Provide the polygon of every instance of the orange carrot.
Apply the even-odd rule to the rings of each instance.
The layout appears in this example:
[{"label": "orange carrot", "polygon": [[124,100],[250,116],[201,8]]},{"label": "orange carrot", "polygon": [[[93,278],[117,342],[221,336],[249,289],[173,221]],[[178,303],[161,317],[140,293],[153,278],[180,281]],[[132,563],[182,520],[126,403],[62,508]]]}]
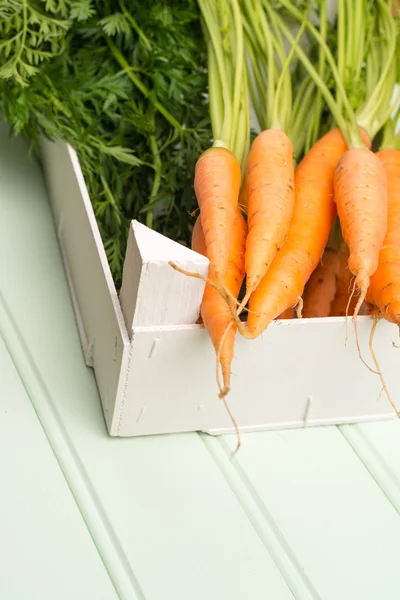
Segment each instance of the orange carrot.
[{"label": "orange carrot", "polygon": [[[249,308],[247,337],[254,337],[260,334],[274,318],[290,307],[294,307],[298,303],[307,281],[320,260],[327,242],[336,213],[336,209],[333,197],[333,177],[337,163],[346,150],[346,145],[340,130],[335,127],[315,143],[297,167],[295,174],[295,185],[296,195],[295,206],[286,242],[257,288],[250,297]],[[240,332],[247,334],[241,327]]]},{"label": "orange carrot", "polygon": [[228,268],[229,258],[229,251],[231,247],[233,229],[237,213],[238,200],[241,182],[241,172],[239,163],[235,156],[226,148],[214,147],[205,151],[197,161],[195,169],[194,188],[200,211],[200,217],[208,256],[212,270],[217,280],[222,280]]},{"label": "orange carrot", "polygon": [[400,328],[400,216],[399,212],[400,206],[400,151],[388,148],[378,152],[377,156],[384,168],[387,180],[388,204],[387,230],[379,256],[377,269],[371,277],[366,299],[374,320],[369,343],[370,352],[388,400],[400,419],[400,414],[389,393],[373,347],[373,340],[378,319],[383,318],[395,324]]},{"label": "orange carrot", "polygon": [[287,310],[280,314],[277,318],[278,320],[282,320],[293,319],[294,317],[294,313],[293,308],[288,308]]},{"label": "orange carrot", "polygon": [[[204,327],[207,329],[216,352],[220,352],[219,356],[223,379],[223,386],[222,395],[226,395],[230,387],[231,364],[233,359],[236,333],[236,326],[231,326],[224,339],[222,347],[220,348],[221,339],[232,320],[231,313],[227,303],[221,294],[214,288],[206,283],[200,311]],[[244,266],[245,242],[247,231],[247,226],[240,209],[237,208],[233,228],[232,243],[229,255],[228,267],[222,282],[232,294],[237,297],[244,279]],[[195,224],[192,235],[192,249],[201,254],[208,256],[208,250],[202,229],[200,217],[198,217]],[[216,281],[215,275],[210,267],[209,275],[210,281]]]},{"label": "orange carrot", "polygon": [[346,310],[348,315],[352,315],[354,313],[354,309],[358,299],[354,295],[348,303],[351,295],[351,281],[353,276],[348,267],[349,250],[346,244],[343,244],[343,246],[338,253],[338,258],[339,262],[337,276],[336,293],[331,306],[330,316],[346,316]]},{"label": "orange carrot", "polygon": [[388,201],[386,172],[380,159],[371,151],[367,148],[351,148],[343,155],[338,164],[334,177],[335,198],[344,240],[347,244],[350,252],[348,264],[350,271],[355,277],[355,285],[360,293],[354,312],[353,319],[355,319],[366,296],[371,278],[378,266],[379,253],[382,247],[387,227],[387,211]]},{"label": "orange carrot", "polygon": [[239,198],[239,205],[243,212],[247,214],[248,208],[248,201],[247,194],[246,190],[245,179],[244,179],[240,193]]},{"label": "orange carrot", "polygon": [[[342,247],[338,252],[338,258],[339,262],[337,276],[336,293],[331,306],[330,316],[352,316],[357,302],[356,296],[351,294],[351,283],[354,278],[348,267],[348,263],[349,251],[347,245],[343,243]],[[359,313],[361,315],[369,314],[365,302],[361,307]]]},{"label": "orange carrot", "polygon": [[379,256],[378,267],[372,276],[367,294],[367,301],[370,306],[377,308],[381,317],[400,326],[400,151],[392,149],[385,149],[376,153],[386,173],[388,189],[388,207],[387,230]]},{"label": "orange carrot", "polygon": [[320,262],[311,275],[306,287],[303,300],[303,318],[329,317],[331,310],[331,306],[335,296],[339,266],[339,259],[338,252],[331,248],[326,248]]},{"label": "orange carrot", "polygon": [[247,159],[244,182],[248,208],[248,234],[246,244],[245,266],[246,270],[246,294],[240,307],[239,312],[266,273],[274,258],[286,239],[294,206],[294,178],[293,149],[291,141],[283,131],[278,129],[268,129],[261,132],[253,142]]}]

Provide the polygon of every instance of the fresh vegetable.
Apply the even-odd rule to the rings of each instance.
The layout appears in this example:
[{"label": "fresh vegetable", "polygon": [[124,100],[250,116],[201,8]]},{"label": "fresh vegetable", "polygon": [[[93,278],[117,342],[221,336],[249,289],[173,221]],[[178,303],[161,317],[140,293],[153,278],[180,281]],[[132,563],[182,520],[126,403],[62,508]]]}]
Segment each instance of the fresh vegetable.
[{"label": "fresh vegetable", "polygon": [[195,179],[194,183],[196,196],[200,211],[200,218],[209,260],[213,271],[218,280],[222,281],[227,270],[230,256],[233,226],[236,218],[241,179],[240,165],[237,159],[230,150],[219,147],[214,147],[204,152],[197,162],[195,172]]},{"label": "fresh vegetable", "polygon": [[[200,156],[196,164],[194,180],[194,188],[200,211],[200,218],[211,270],[221,284],[227,271],[231,251],[233,226],[237,212],[241,182],[241,165],[248,151],[250,122],[249,117],[247,83],[244,66],[244,48],[242,23],[238,0],[227,0],[222,4],[213,0],[199,0],[207,40],[209,69],[210,112],[214,144]],[[232,43],[231,31],[235,31],[235,44]]]},{"label": "fresh vegetable", "polygon": [[[335,197],[344,238],[350,249],[349,268],[356,277],[355,285],[361,293],[354,311],[354,321],[366,297],[370,277],[376,268],[378,256],[385,232],[387,216],[387,194],[385,186],[385,175],[376,157],[361,141],[357,125],[365,127],[372,138],[388,118],[390,113],[389,106],[394,81],[393,76],[396,72],[396,29],[388,6],[383,2],[376,3],[374,15],[380,27],[385,28],[385,32],[389,37],[382,74],[377,70],[374,61],[367,59],[365,76],[367,83],[363,89],[370,91],[373,97],[373,104],[369,98],[364,105],[358,98],[357,118],[348,100],[348,95],[343,94],[343,79],[348,73],[345,68],[356,64],[356,71],[352,79],[357,80],[363,66],[364,46],[355,47],[353,41],[356,25],[353,19],[343,18],[348,3],[338,2],[338,66],[336,67],[329,49],[313,26],[307,25],[324,48],[330,65],[340,101],[344,106],[347,121],[340,112],[341,106],[336,104],[323,82],[319,84],[334,117],[347,141],[348,149],[339,162],[335,175]],[[366,196],[370,201],[366,216],[364,209]],[[372,240],[372,245],[365,253],[366,245]],[[368,182],[364,182],[364,174],[368,172]],[[363,39],[367,34],[363,29],[360,34]],[[375,45],[369,53],[374,58]],[[364,184],[369,187],[370,193],[366,194]],[[392,88],[388,88],[387,80],[392,84]],[[317,79],[311,68],[310,74]],[[362,5],[365,12],[367,5]],[[296,9],[291,10],[296,15]],[[358,337],[356,329],[357,345]]]},{"label": "fresh vegetable", "polygon": [[276,316],[297,304],[301,298],[306,283],[320,260],[329,237],[336,211],[333,195],[333,176],[337,163],[347,148],[342,135],[338,129],[334,129],[318,140],[298,165],[295,175],[296,203],[286,242],[257,288],[249,299],[248,332],[241,332],[254,338],[261,333]]},{"label": "fresh vegetable", "polygon": [[[243,27],[238,0],[225,0],[222,4],[215,0],[199,0],[208,48],[210,110],[213,138],[213,145],[200,156],[196,164],[194,182],[194,188],[200,212],[199,218],[204,236],[205,252],[210,261],[210,280],[234,298],[238,296],[244,277],[244,246],[246,242],[247,227],[238,204],[242,178],[241,167],[248,153],[250,134],[249,102],[244,57],[244,42]],[[224,399],[230,388],[230,370],[234,353],[235,329],[231,324],[229,305],[215,288],[207,283],[202,306],[203,322],[209,333],[220,363],[223,377],[223,387],[220,386],[220,396]],[[234,42],[231,35],[234,30],[235,36]]]},{"label": "fresh vegetable", "polygon": [[[356,17],[355,8],[340,0],[338,7],[338,67],[342,77],[350,90],[358,90],[357,107],[357,123],[366,129],[372,139],[389,118],[391,107],[391,98],[396,78],[396,27],[388,3],[380,1],[375,4],[371,15],[375,22],[369,22],[369,27],[362,27],[359,37],[361,45],[357,48],[354,44],[354,36],[360,25]],[[349,269],[355,277],[355,286],[359,289],[360,296],[354,310],[355,318],[365,299],[371,275],[377,270],[379,253],[383,243],[387,225],[387,187],[385,171],[377,156],[368,150],[361,148],[351,148],[340,161],[335,177],[335,192],[344,239],[349,247]],[[367,3],[362,1],[363,10],[359,15],[367,19]],[[375,29],[378,35],[375,40],[372,35]],[[365,84],[360,86],[361,78],[364,78]],[[363,60],[367,62],[363,68]]]},{"label": "fresh vegetable", "polygon": [[294,312],[292,308],[289,308],[278,316],[277,319],[279,320],[283,320],[292,319],[294,316]]},{"label": "fresh vegetable", "polygon": [[289,137],[278,129],[268,129],[259,134],[252,144],[246,166],[245,187],[246,191],[249,229],[246,245],[246,293],[241,305],[245,306],[250,296],[254,291],[267,271],[276,255],[285,242],[294,206],[294,180],[293,149]]},{"label": "fresh vegetable", "polygon": [[[354,277],[348,267],[349,250],[347,246],[344,242],[338,252],[338,266],[336,284],[336,293],[331,305],[330,316],[342,316],[340,317],[351,316],[354,314],[354,310],[357,303],[357,297],[352,292],[352,280]],[[359,314],[366,314],[366,307],[365,304],[361,307]]]},{"label": "fresh vegetable", "polygon": [[382,318],[400,327],[400,187],[400,132],[396,133],[395,118],[386,123],[381,147],[376,155],[385,172],[388,191],[388,213],[386,233],[379,255],[377,268],[371,278],[366,297],[368,306],[373,318],[373,323],[369,343],[370,352],[387,398],[399,418],[400,414],[394,402],[386,385],[373,345],[373,341],[378,320]]},{"label": "fresh vegetable", "polygon": [[193,221],[189,213],[197,206],[192,182],[195,163],[210,142],[210,121],[207,97],[207,49],[200,21],[201,14],[196,0],[138,2],[89,0],[53,2],[12,0],[0,3],[0,117],[9,122],[14,133],[27,135],[33,147],[37,149],[41,134],[70,143],[77,152],[117,288],[120,284],[130,218],[135,218],[176,241],[189,246]]},{"label": "fresh vegetable", "polygon": [[[293,146],[288,134],[292,107],[291,79],[289,69],[295,50],[295,44],[286,57],[281,37],[273,35],[261,3],[256,0],[249,0],[245,3],[244,22],[248,33],[246,37],[246,48],[253,58],[252,65],[258,72],[258,86],[251,87],[253,103],[263,130],[253,141],[247,160],[242,194],[246,199],[248,219],[248,235],[246,243],[246,293],[238,309],[239,314],[267,271],[286,239],[295,202]],[[267,64],[265,81],[261,84],[261,63]],[[277,49],[281,65],[281,73],[277,68],[274,54]],[[300,30],[296,40],[297,44],[303,32],[304,26]],[[266,112],[261,108],[266,96]],[[254,35],[248,32],[254,30]]]},{"label": "fresh vegetable", "polygon": [[337,288],[337,282],[339,267],[339,256],[337,250],[332,248],[327,247],[324,252],[321,261],[313,272],[307,284],[303,299],[303,309],[302,314],[304,318],[327,317],[331,314],[331,307],[335,297]]},{"label": "fresh vegetable", "polygon": [[380,316],[400,327],[400,150],[388,148],[379,151],[376,155],[386,173],[388,186],[388,214],[386,234],[379,255],[377,268],[371,278],[367,293],[367,301],[373,309],[377,309]]},{"label": "fresh vegetable", "polygon": [[[227,304],[222,295],[210,285],[206,284],[201,306],[200,312],[203,323],[209,333],[214,347],[219,356],[223,379],[223,386],[220,391],[222,397],[226,396],[230,387],[230,373],[234,352],[236,330],[235,326],[231,326],[222,344],[221,340],[227,327],[231,322],[231,313]],[[241,211],[237,208],[233,229],[232,243],[229,258],[229,263],[223,278],[223,283],[234,296],[238,296],[244,277],[244,261],[247,226]],[[192,243],[192,249],[207,257],[207,246],[201,225],[200,217],[198,217],[193,230]],[[209,279],[217,283],[217,278],[210,268]]]},{"label": "fresh vegetable", "polygon": [[348,245],[350,253],[348,263],[349,269],[355,277],[354,285],[358,288],[360,295],[354,310],[354,318],[358,315],[360,308],[366,297],[371,277],[377,269],[379,253],[382,247],[387,227],[387,211],[388,201],[386,173],[382,164],[377,156],[367,148],[354,148],[347,151],[340,160],[335,172],[334,183],[335,198],[344,239]]}]

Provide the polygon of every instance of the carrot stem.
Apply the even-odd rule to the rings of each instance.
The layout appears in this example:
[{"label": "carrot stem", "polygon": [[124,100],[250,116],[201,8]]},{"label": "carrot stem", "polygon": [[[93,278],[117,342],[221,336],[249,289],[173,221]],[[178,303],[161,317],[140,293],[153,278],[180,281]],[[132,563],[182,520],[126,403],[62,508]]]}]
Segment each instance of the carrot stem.
[{"label": "carrot stem", "polygon": [[271,128],[280,129],[287,133],[291,121],[293,105],[292,82],[290,67],[296,52],[296,46],[300,41],[306,26],[305,22],[301,24],[294,43],[288,53],[285,48],[283,37],[273,11],[268,11],[263,1],[255,0],[242,0],[243,17],[246,32],[245,46],[249,56],[255,83],[250,86],[253,104],[261,129],[265,130]]},{"label": "carrot stem", "polygon": [[238,0],[199,0],[199,5],[202,17],[203,28],[208,39],[208,57],[210,108],[213,138],[213,147],[222,147],[231,151],[242,165],[248,150],[248,136],[245,130],[250,128],[249,112],[247,107],[248,101],[248,83],[245,74],[244,45],[244,35],[242,19]]},{"label": "carrot stem", "polygon": [[170,124],[173,127],[182,133],[182,126],[159,101],[153,101],[151,97],[150,91],[140,80],[133,71],[129,64],[117,47],[107,35],[106,37],[106,41],[113,55],[116,60],[124,70],[134,85],[144,96],[152,101],[153,105],[164,117]]},{"label": "carrot stem", "polygon": [[217,66],[216,58],[214,48],[210,38],[207,43],[208,51],[208,77],[209,99],[211,125],[214,137],[216,132],[220,132],[222,128],[224,116],[224,108],[221,87],[222,87],[219,72]]},{"label": "carrot stem", "polygon": [[251,67],[251,73],[248,65],[246,69],[248,79],[248,83],[254,111],[256,115],[259,125],[263,130],[265,127],[265,121],[264,108],[262,99],[263,91],[263,83],[261,71],[257,60],[256,59],[256,50],[254,49],[254,45],[251,38],[251,31],[246,20],[244,20],[245,31],[246,35],[245,42],[246,49]]},{"label": "carrot stem", "polygon": [[[153,206],[159,190],[161,182],[161,174],[162,164],[161,160],[160,153],[155,135],[154,134],[149,137],[151,151],[153,156],[154,178],[150,195],[149,207],[146,216],[146,226],[152,229],[153,223]],[[155,117],[153,111],[152,118],[153,126],[155,130]]]},{"label": "carrot stem", "polygon": [[[286,74],[287,74],[294,55],[305,28],[307,22],[303,20],[291,49],[282,67],[276,91],[276,99],[273,112],[271,127],[280,128],[286,132],[288,128],[288,119],[287,117],[290,112],[292,103],[291,94],[291,85],[290,88],[290,95],[284,94],[281,97],[282,88],[286,81]],[[279,116],[279,112],[282,107],[283,105],[283,111],[280,118]],[[290,72],[289,74],[289,81],[290,79]],[[287,105],[289,102],[289,108]]]},{"label": "carrot stem", "polygon": [[[307,129],[304,152],[307,152],[317,140],[320,133],[321,117],[324,106],[323,98],[320,89],[317,88],[314,102],[314,106],[311,117],[311,122]],[[327,33],[327,25],[326,2],[325,0],[320,0],[320,4],[319,27],[322,38],[326,41]],[[325,55],[320,48],[318,60],[318,72],[321,78],[324,79],[325,65]]]},{"label": "carrot stem", "polygon": [[[232,111],[233,115],[239,115],[242,91],[244,64],[244,40],[240,9],[237,0],[231,0],[232,4],[233,19],[236,45],[234,77],[233,102],[233,107]],[[231,135],[234,134],[234,129],[236,128],[231,127]],[[233,142],[230,147],[234,147]]]},{"label": "carrot stem", "polygon": [[[342,82],[345,80],[345,43],[344,39],[345,27],[345,13],[343,9],[347,0],[338,0],[337,23],[337,58],[338,74]],[[341,111],[343,107],[343,97],[339,89],[340,88],[336,88],[336,101]]]},{"label": "carrot stem", "polygon": [[[322,78],[300,46],[297,47],[297,54],[323,95],[336,122],[340,129],[348,147],[353,147],[364,146],[354,112],[351,106],[342,82],[333,56],[325,40],[314,26],[307,20],[306,26],[321,46],[325,54],[335,80],[337,91],[340,92],[344,106],[347,113],[348,123],[341,113],[339,107]],[[281,0],[281,4],[297,19],[301,22],[304,20],[304,16],[292,3],[287,0]],[[275,13],[281,28],[287,40],[293,45],[294,39],[281,17]],[[270,12],[272,11],[267,0],[263,0]]]},{"label": "carrot stem", "polygon": [[298,88],[292,110],[292,118],[289,129],[289,136],[292,141],[294,149],[294,153],[296,160],[300,156],[302,151],[306,152],[307,146],[308,133],[312,116],[310,109],[317,89],[312,79],[309,76],[304,79]]},{"label": "carrot stem", "polygon": [[383,128],[383,134],[380,146],[380,150],[387,149],[391,149],[400,150],[400,84],[396,85],[393,95],[395,99],[392,108],[392,112],[385,124]]},{"label": "carrot stem", "polygon": [[123,14],[132,27],[136,32],[140,38],[143,44],[149,52],[151,50],[152,46],[149,40],[146,36],[143,31],[139,26],[129,10],[127,9],[123,0],[119,0],[119,6]]},{"label": "carrot stem", "polygon": [[378,42],[371,45],[369,56],[377,56],[376,62],[372,63],[370,58],[368,66],[374,70],[373,76],[369,77],[369,85],[364,93],[367,100],[357,116],[358,123],[368,132],[372,139],[390,116],[387,110],[396,80],[396,50],[398,45],[396,25],[387,2],[381,0],[377,0],[375,7],[376,11],[375,21],[377,25]]},{"label": "carrot stem", "polygon": [[[217,16],[214,11],[211,0],[198,0],[199,5],[206,28],[214,50],[215,61],[212,60],[208,68],[217,68],[219,80],[221,84],[220,89],[223,99],[224,115],[221,129],[217,131],[213,129],[214,146],[222,146],[229,149],[229,141],[231,125],[231,115],[232,107],[229,82],[225,66],[221,35],[217,23]],[[212,75],[210,79],[215,79]]]}]

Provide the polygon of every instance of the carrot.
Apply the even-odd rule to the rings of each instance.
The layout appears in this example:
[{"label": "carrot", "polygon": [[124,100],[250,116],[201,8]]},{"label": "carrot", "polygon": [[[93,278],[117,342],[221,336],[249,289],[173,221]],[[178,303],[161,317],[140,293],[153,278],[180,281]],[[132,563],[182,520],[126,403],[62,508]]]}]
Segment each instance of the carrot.
[{"label": "carrot", "polygon": [[[391,405],[400,419],[400,414],[395,405],[386,386],[373,346],[373,340],[378,319],[383,318],[395,324],[400,328],[400,199],[400,150],[388,147],[376,153],[385,171],[387,180],[388,200],[388,213],[386,234],[379,255],[378,266],[371,278],[366,298],[367,304],[374,319],[374,323],[371,332],[369,346],[374,363],[381,380],[382,386]],[[385,137],[388,130],[395,127],[389,123],[389,127],[385,127]]]},{"label": "carrot", "polygon": [[[308,21],[307,27],[324,51],[333,77],[336,90],[336,102],[330,91],[300,47],[297,54],[320,89],[337,124],[345,137],[348,149],[341,159],[336,170],[334,183],[338,214],[342,226],[344,238],[350,249],[349,268],[356,277],[355,284],[360,293],[353,317],[356,328],[356,318],[367,292],[370,277],[377,267],[378,256],[386,229],[387,197],[384,171],[377,158],[369,149],[364,147],[359,135],[359,129],[365,129],[372,139],[389,118],[389,110],[397,68],[396,50],[398,34],[387,3],[382,2],[372,3],[369,10],[374,17],[372,29],[377,34],[381,28],[385,30],[384,38],[378,35],[379,42],[370,44],[370,36],[362,27],[359,38],[360,44],[353,44],[359,21],[365,24],[368,14],[367,5],[355,8],[355,3],[338,2],[338,30],[337,61],[335,61],[329,47],[317,29]],[[354,72],[355,82],[360,82],[361,99],[355,112],[345,90],[344,80],[347,72]],[[296,18],[304,22],[303,14],[288,0],[282,0],[282,5]],[[293,44],[293,37],[281,19],[281,28],[289,42]],[[363,56],[368,47],[369,55]]]},{"label": "carrot", "polygon": [[205,151],[199,158],[196,164],[195,171],[194,188],[200,211],[200,218],[209,260],[214,274],[217,280],[223,279],[228,267],[229,259],[229,250],[231,246],[232,232],[236,218],[241,179],[241,172],[239,163],[235,155],[225,148],[214,147]]},{"label": "carrot", "polygon": [[337,275],[336,293],[331,306],[330,316],[346,316],[346,314],[351,315],[354,313],[354,309],[358,299],[353,295],[350,300],[351,293],[350,289],[353,276],[348,267],[348,263],[349,251],[347,245],[344,244],[342,249],[338,253],[338,262],[339,260]]},{"label": "carrot", "polygon": [[[213,345],[219,356],[223,379],[223,388],[220,395],[226,395],[230,387],[231,364],[233,359],[236,333],[236,328],[232,325],[224,339],[222,347],[220,348],[221,341],[227,327],[232,322],[231,313],[227,303],[221,294],[212,285],[206,284],[200,311],[203,323],[209,334]],[[244,261],[247,226],[240,209],[237,208],[232,233],[232,243],[229,254],[228,267],[223,279],[223,283],[232,294],[237,297],[244,279]],[[200,219],[198,216],[192,234],[192,249],[201,254],[208,256],[208,250]],[[208,273],[211,281],[217,280],[211,266]]]},{"label": "carrot", "polygon": [[[323,49],[335,83],[337,94],[336,101],[323,80],[301,48],[297,50],[299,57],[323,95],[332,114],[344,137],[348,149],[340,159],[334,173],[334,186],[339,218],[342,226],[344,238],[350,249],[349,266],[352,273],[356,276],[355,283],[360,293],[353,315],[356,331],[357,346],[360,354],[357,334],[356,317],[365,299],[370,277],[376,268],[379,251],[382,244],[386,226],[387,194],[385,187],[385,174],[376,157],[369,149],[361,138],[360,131],[367,130],[372,139],[389,117],[388,107],[392,91],[392,78],[396,71],[395,53],[396,49],[396,32],[386,5],[379,3],[376,14],[382,18],[390,40],[385,56],[386,64],[382,66],[382,73],[368,60],[366,64],[368,78],[367,85],[363,84],[363,96],[366,89],[376,84],[377,90],[371,89],[373,101],[365,98],[365,103],[359,106],[356,114],[346,93],[343,81],[347,65],[343,60],[344,56],[351,61],[355,58],[352,53],[354,49],[352,31],[343,32],[339,37],[337,65],[326,42],[315,27],[308,22],[307,27]],[[301,12],[287,0],[281,2],[292,15],[304,22]],[[280,18],[280,27],[289,42],[293,44],[293,36]],[[339,3],[340,23],[340,31],[347,18],[342,13],[347,3]],[[361,63],[358,58],[356,74],[361,77]],[[376,49],[374,45],[374,58]]]},{"label": "carrot", "polygon": [[[357,298],[351,294],[351,282],[354,277],[348,267],[348,263],[349,251],[347,246],[344,242],[338,253],[338,265],[336,291],[331,307],[330,316],[352,316],[357,302]],[[365,316],[368,312],[365,302],[358,313]]]},{"label": "carrot", "polygon": [[[247,18],[244,22],[253,24],[253,30],[247,31],[246,44],[254,68],[259,72],[258,85],[251,87],[253,104],[259,119],[262,130],[252,142],[246,164],[244,176],[243,196],[247,199],[248,233],[246,245],[246,293],[237,310],[239,315],[265,274],[285,241],[294,207],[294,173],[293,146],[288,134],[292,118],[292,85],[290,73],[290,66],[297,46],[303,34],[305,23],[300,28],[295,41],[287,54],[281,37],[275,28],[271,28],[262,3],[247,2],[242,5]],[[280,67],[276,66],[278,57]]]},{"label": "carrot", "polygon": [[371,306],[377,308],[381,317],[400,326],[400,150],[386,149],[378,152],[376,156],[380,161],[386,173],[388,188],[388,212],[386,233],[381,250],[379,254],[378,266],[370,281],[370,285],[367,294],[367,303]]},{"label": "carrot", "polygon": [[339,266],[339,256],[337,251],[332,248],[326,248],[320,262],[311,275],[306,287],[303,300],[303,318],[329,317],[331,310],[331,306],[335,296],[336,291]]},{"label": "carrot", "polygon": [[387,213],[388,201],[386,172],[379,158],[367,148],[359,148],[355,147],[348,150],[341,158],[335,171],[334,180],[335,198],[340,222],[344,239],[348,245],[350,253],[348,263],[349,269],[355,277],[355,286],[359,289],[360,295],[354,310],[353,319],[355,320],[367,293],[371,278],[378,266],[379,253],[382,247],[387,227]]},{"label": "carrot", "polygon": [[288,308],[287,310],[280,314],[277,318],[277,320],[283,320],[292,319],[294,318],[294,314],[293,308]]},{"label": "carrot", "polygon": [[246,193],[248,201],[248,231],[245,262],[246,268],[246,294],[242,304],[244,306],[266,272],[286,239],[294,206],[294,179],[293,150],[291,141],[285,133],[278,129],[268,129],[260,133],[255,139],[251,147],[246,166],[245,179]]},{"label": "carrot", "polygon": [[244,212],[247,214],[248,206],[248,200],[246,190],[245,180],[243,183],[239,196],[239,206],[242,210]]},{"label": "carrot", "polygon": [[295,173],[296,202],[286,242],[257,288],[249,298],[248,333],[241,327],[240,332],[249,337],[255,337],[261,333],[276,316],[298,303],[306,283],[320,260],[327,242],[336,213],[336,209],[333,197],[333,177],[337,163],[346,150],[346,145],[340,130],[335,127],[315,143],[299,164]]}]

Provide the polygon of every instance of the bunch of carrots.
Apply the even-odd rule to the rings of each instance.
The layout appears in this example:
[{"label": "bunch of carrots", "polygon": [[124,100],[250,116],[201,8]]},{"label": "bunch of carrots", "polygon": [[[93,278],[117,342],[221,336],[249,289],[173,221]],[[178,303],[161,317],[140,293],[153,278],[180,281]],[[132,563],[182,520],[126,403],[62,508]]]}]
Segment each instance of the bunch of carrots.
[{"label": "bunch of carrots", "polygon": [[[263,333],[272,320],[352,315],[357,334],[357,315],[370,314],[400,325],[400,139],[396,129],[397,109],[400,102],[400,24],[392,0],[338,1],[335,23],[329,22],[325,0],[319,1],[317,15],[309,1],[302,10],[289,0],[199,0],[208,45],[210,109],[214,144],[199,157],[195,171],[194,184],[199,210],[192,237],[192,249],[208,257],[210,267],[200,311],[204,327],[208,330],[221,369],[220,396],[224,398],[229,390],[231,368],[237,332],[251,340]],[[256,116],[260,133],[250,136],[250,104]]]}]

